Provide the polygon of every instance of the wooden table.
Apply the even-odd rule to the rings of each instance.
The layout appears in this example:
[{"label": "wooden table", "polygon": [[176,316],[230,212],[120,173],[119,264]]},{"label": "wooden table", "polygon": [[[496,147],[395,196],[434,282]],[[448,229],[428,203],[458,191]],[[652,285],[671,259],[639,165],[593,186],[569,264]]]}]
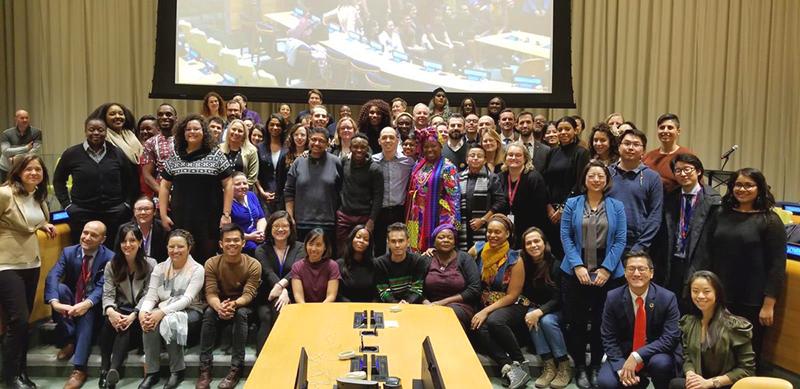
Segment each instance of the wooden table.
[{"label": "wooden table", "polygon": [[383,312],[385,321],[399,323],[398,328],[378,329],[378,336],[365,336],[365,345],[381,347],[377,355],[387,355],[389,375],[400,377],[404,388],[411,388],[412,380],[421,378],[422,341],[429,336],[447,388],[491,388],[491,384],[456,317],[450,308],[434,306],[412,305],[401,305],[402,311],[398,313],[389,312],[392,304],[368,303],[332,303],[328,304],[290,304],[283,309],[268,339],[245,384],[245,388],[293,388],[301,346],[305,347],[308,357],[308,374],[309,388],[319,388],[330,389],[338,377],[343,376],[349,371],[350,361],[338,361],[338,352],[349,350],[357,351],[360,345],[359,330],[353,328],[353,316],[355,311],[372,310]]}]

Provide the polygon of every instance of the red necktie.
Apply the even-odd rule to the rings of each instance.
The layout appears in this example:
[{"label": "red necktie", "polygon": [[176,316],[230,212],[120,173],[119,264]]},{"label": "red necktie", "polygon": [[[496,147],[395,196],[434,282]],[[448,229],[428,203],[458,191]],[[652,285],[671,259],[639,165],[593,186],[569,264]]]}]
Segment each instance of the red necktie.
[{"label": "red necktie", "polygon": [[86,287],[88,280],[89,282],[90,274],[89,263],[92,257],[90,256],[84,256],[82,262],[81,271],[76,287],[75,299],[74,303],[76,304],[83,301]]},{"label": "red necktie", "polygon": [[[637,309],[635,319],[633,341],[633,351],[636,351],[646,345],[646,314],[644,308],[643,300],[641,297],[637,297],[636,302]],[[638,371],[644,366],[640,362],[635,369]]]}]

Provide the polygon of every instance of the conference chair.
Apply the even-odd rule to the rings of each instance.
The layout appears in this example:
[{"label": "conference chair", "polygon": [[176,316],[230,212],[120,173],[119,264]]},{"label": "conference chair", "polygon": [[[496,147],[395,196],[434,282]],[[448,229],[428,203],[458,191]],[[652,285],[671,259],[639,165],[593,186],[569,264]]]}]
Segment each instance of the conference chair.
[{"label": "conference chair", "polygon": [[545,74],[547,70],[546,65],[547,61],[543,59],[539,58],[534,58],[525,60],[520,63],[518,68],[514,75],[515,76],[522,76],[527,77],[538,76],[540,77]]},{"label": "conference chair", "polygon": [[732,389],[793,389],[793,386],[790,382],[783,379],[770,377],[746,377],[736,382],[732,387]]},{"label": "conference chair", "polygon": [[342,54],[335,50],[327,50],[327,61],[330,71],[333,76],[331,83],[334,87],[345,88],[349,85],[351,74],[349,65],[350,61],[349,57]]},{"label": "conference chair", "polygon": [[362,62],[353,60],[351,63],[351,79],[350,86],[356,88],[366,88],[370,85],[367,79],[368,74],[378,75],[381,69],[376,66],[372,65]]},{"label": "conference chair", "polygon": [[380,75],[376,73],[367,73],[365,78],[371,90],[372,89],[385,90],[389,90],[392,86],[390,81]]}]

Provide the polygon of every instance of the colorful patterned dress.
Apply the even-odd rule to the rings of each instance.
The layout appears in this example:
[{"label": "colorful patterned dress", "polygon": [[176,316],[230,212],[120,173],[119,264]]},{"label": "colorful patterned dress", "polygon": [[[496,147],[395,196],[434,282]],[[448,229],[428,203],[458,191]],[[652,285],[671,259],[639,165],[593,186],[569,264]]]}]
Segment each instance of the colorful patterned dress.
[{"label": "colorful patterned dress", "polygon": [[409,182],[409,189],[406,204],[406,220],[409,237],[409,247],[412,251],[420,253],[433,246],[431,234],[438,225],[448,223],[458,228],[460,224],[460,195],[457,169],[451,162],[442,157],[437,162],[432,163],[422,158],[413,169]]}]

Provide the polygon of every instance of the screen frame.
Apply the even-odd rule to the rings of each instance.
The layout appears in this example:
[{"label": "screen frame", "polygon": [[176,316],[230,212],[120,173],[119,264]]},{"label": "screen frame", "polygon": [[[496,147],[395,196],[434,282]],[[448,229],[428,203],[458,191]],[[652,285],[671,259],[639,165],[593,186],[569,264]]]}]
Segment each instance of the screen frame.
[{"label": "screen frame", "polygon": [[[242,93],[248,96],[248,101],[255,102],[290,103],[306,103],[308,99],[308,89],[290,88],[274,88],[210,85],[176,84],[176,64],[177,0],[159,0],[157,11],[156,49],[150,98],[202,100],[208,92],[215,91],[223,96],[232,96],[237,93]],[[552,93],[532,93],[528,94],[451,92],[447,92],[451,107],[457,106],[463,98],[470,97],[476,100],[478,106],[486,106],[492,97],[499,96],[503,98],[507,107],[554,108],[576,108],[572,82],[571,49],[571,5],[569,0],[553,0],[553,14]],[[371,99],[382,99],[388,101],[399,96],[409,102],[427,102],[432,98],[432,92],[348,90],[319,88],[324,96],[324,104],[362,104]]]}]

